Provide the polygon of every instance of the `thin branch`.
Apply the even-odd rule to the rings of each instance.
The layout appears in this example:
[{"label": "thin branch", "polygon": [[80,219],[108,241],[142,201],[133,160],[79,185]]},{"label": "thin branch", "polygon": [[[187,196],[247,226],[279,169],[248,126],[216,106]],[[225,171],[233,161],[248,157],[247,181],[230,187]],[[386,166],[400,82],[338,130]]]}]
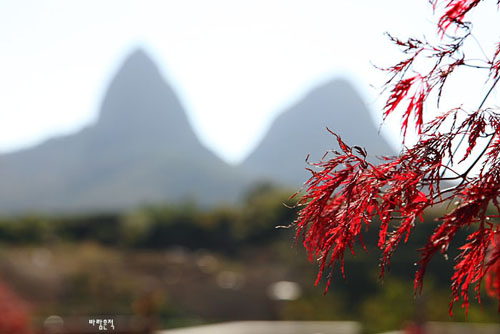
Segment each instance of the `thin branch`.
[{"label": "thin branch", "polygon": [[[495,87],[499,81],[500,80],[500,76],[498,76],[484,97],[479,106],[476,110],[480,110]],[[462,136],[459,142],[455,148],[452,154],[452,155],[445,166],[449,166],[452,160],[452,157],[457,153],[458,149],[461,145],[466,136],[467,131],[470,129],[471,124],[470,123],[467,127],[466,131]],[[442,176],[443,176],[445,172],[444,169],[441,175]],[[481,155],[484,154],[483,152]]]}]

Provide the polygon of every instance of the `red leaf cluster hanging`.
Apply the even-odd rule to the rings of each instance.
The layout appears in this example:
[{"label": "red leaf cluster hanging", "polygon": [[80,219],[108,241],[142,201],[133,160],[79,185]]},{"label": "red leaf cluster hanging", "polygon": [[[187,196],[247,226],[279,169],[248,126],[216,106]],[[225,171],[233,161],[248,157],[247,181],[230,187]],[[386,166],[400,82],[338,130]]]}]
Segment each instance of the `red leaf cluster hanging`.
[{"label": "red leaf cluster hanging", "polygon": [[[464,19],[482,0],[433,0],[432,4],[435,10],[442,4],[444,12],[436,24],[442,43],[437,46],[415,38],[404,41],[389,35],[390,40],[401,48],[407,58],[394,66],[383,69],[391,76],[385,84],[390,93],[384,109],[384,117],[388,117],[397,110],[403,108],[401,130],[405,137],[409,127],[414,127],[420,137],[414,147],[406,148],[397,157],[385,157],[379,165],[368,161],[366,149],[356,146],[350,146],[334,133],[341,150],[331,152],[320,161],[312,164],[311,177],[305,184],[299,205],[303,206],[296,221],[297,235],[303,242],[311,259],[319,262],[318,283],[327,267],[332,270],[338,262],[344,276],[344,255],[346,251],[354,252],[354,246],[357,241],[364,247],[361,232],[377,219],[379,232],[378,246],[381,252],[381,276],[390,263],[391,257],[401,243],[406,242],[426,209],[442,203],[453,202],[455,207],[439,219],[439,223],[426,244],[419,250],[420,258],[415,276],[415,291],[420,292],[427,265],[436,253],[445,253],[458,231],[471,228],[466,241],[460,248],[451,279],[452,300],[450,304],[450,314],[453,303],[462,300],[467,313],[469,302],[468,290],[474,285],[478,300],[481,282],[484,278],[489,295],[500,299],[500,236],[499,232],[500,204],[500,114],[493,108],[485,108],[485,103],[500,78],[500,42],[490,58],[484,60],[487,66],[471,65],[462,51],[463,42],[471,36],[471,27]],[[462,68],[470,66],[486,70],[490,88],[476,110],[466,110],[461,107],[449,110],[425,123],[423,117],[426,103],[431,93],[436,91],[438,104],[449,75]],[[434,60],[434,65],[425,73],[414,72],[413,66],[416,60],[423,57]],[[451,188],[441,189],[441,185],[444,180],[456,182]],[[458,155],[458,146],[467,145],[465,152]],[[459,173],[455,165],[466,166]],[[457,29],[452,35],[449,30],[453,26]],[[414,124],[409,123],[413,114]],[[332,277],[327,282],[327,290]]]}]

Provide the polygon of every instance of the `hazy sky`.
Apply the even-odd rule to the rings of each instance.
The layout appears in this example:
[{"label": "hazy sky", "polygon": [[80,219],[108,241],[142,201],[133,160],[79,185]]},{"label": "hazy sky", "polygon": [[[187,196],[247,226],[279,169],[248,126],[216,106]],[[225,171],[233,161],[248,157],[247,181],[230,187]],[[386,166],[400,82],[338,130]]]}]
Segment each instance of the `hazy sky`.
[{"label": "hazy sky", "polygon": [[[136,1],[116,0],[82,1],[2,0],[0,4],[0,151],[9,151],[33,144],[55,134],[70,133],[96,120],[105,89],[126,55],[137,47],[144,47],[159,65],[165,77],[177,92],[188,112],[190,120],[203,143],[228,161],[240,161],[259,141],[275,116],[321,82],[340,76],[349,79],[358,89],[378,121],[383,101],[377,94],[385,77],[370,64],[389,65],[402,58],[399,52],[384,35],[385,30],[402,37],[434,35],[434,18],[427,0],[357,0],[353,1],[319,0],[250,0],[186,0]],[[390,122],[383,128],[383,133],[397,143],[397,123]],[[499,12],[492,10],[476,14],[483,18],[497,16]],[[495,38],[499,37],[490,26],[483,30]]]}]

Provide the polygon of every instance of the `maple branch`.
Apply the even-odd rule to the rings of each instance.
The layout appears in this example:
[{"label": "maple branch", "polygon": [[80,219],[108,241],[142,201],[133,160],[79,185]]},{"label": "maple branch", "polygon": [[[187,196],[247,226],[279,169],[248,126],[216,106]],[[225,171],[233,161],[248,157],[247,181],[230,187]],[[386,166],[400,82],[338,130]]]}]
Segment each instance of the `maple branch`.
[{"label": "maple branch", "polygon": [[[482,107],[495,87],[499,81],[500,80],[500,76],[498,76],[495,80],[490,88],[484,97],[479,106],[477,109],[479,111]],[[462,136],[459,142],[455,148],[452,154],[452,155],[445,166],[449,166],[452,160],[452,156],[456,154],[458,150],[466,136],[467,132],[470,128],[472,124],[469,124],[465,132]],[[445,171],[443,170],[441,177],[444,175]],[[480,156],[484,154],[486,152],[484,151],[482,152]],[[474,164],[478,162],[476,161],[475,160]],[[491,143],[491,139],[490,142],[488,143]],[[488,144],[487,147],[489,146]]]},{"label": "maple branch", "polygon": [[[442,44],[434,46],[427,42],[412,38],[404,41],[387,34],[392,42],[401,47],[406,59],[384,70],[390,74],[384,89],[391,89],[383,111],[384,119],[395,110],[405,107],[401,121],[401,129],[404,139],[411,116],[415,117],[414,127],[419,135],[417,143],[411,148],[405,147],[397,157],[386,157],[379,165],[366,162],[366,152],[357,146],[349,147],[334,133],[342,152],[332,151],[333,157],[325,157],[319,162],[311,165],[322,169],[318,172],[311,170],[312,176],[305,184],[306,193],[298,202],[303,206],[296,221],[298,240],[301,236],[311,259],[319,259],[320,267],[316,283],[318,283],[326,266],[332,270],[336,262],[340,260],[342,275],[344,253],[348,248],[352,250],[356,238],[361,238],[362,223],[368,228],[373,218],[380,218],[378,247],[382,253],[380,267],[381,277],[399,243],[408,241],[416,217],[421,217],[426,209],[445,202],[451,204],[457,196],[460,200],[456,207],[438,219],[439,224],[422,250],[415,278],[415,292],[421,290],[426,267],[434,254],[438,252],[445,254],[452,240],[460,230],[467,229],[469,235],[457,258],[452,279],[452,304],[462,298],[466,313],[469,304],[468,291],[471,284],[475,285],[478,298],[482,278],[486,277],[487,289],[494,292],[500,303],[500,241],[500,226],[491,222],[492,217],[500,217],[500,115],[483,107],[500,80],[500,42],[490,62],[471,30],[473,25],[465,21],[465,16],[482,0],[430,0],[434,8],[439,1],[445,3],[444,12],[437,25]],[[457,117],[462,108],[455,108],[439,115],[429,122],[423,123],[424,106],[431,92],[438,90],[437,98],[438,108],[443,88],[449,75],[462,66],[477,69],[489,69],[488,81],[494,80],[475,111],[467,114],[463,122],[457,125]],[[464,42],[470,35],[477,42],[487,61],[488,67],[476,63],[476,59],[466,61],[462,49]],[[466,171],[459,173],[450,167],[466,137],[469,145],[459,164],[465,163]],[[413,68],[416,58],[428,57],[436,61],[427,73],[417,73]],[[477,156],[471,157],[477,146],[478,138],[489,138]],[[461,180],[458,184],[445,189],[440,188],[441,181]],[[483,158],[483,163],[478,175],[469,175]],[[492,203],[499,214],[486,215]],[[452,122],[448,130],[440,131],[448,119]],[[448,33],[450,27],[456,27],[454,35]],[[390,221],[397,221],[397,226],[392,226]],[[444,178],[446,172],[454,173]],[[330,283],[330,273],[326,289]]]}]

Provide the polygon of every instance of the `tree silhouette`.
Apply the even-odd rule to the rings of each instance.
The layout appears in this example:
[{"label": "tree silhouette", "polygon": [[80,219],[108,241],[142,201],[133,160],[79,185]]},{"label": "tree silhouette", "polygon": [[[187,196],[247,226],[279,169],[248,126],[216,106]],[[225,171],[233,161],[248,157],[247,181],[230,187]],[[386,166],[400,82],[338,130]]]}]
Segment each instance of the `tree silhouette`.
[{"label": "tree silhouette", "polygon": [[[391,257],[401,242],[406,242],[425,210],[448,202],[450,208],[439,220],[439,224],[424,247],[419,250],[420,256],[414,282],[416,293],[421,291],[426,267],[434,255],[439,252],[445,255],[451,241],[460,230],[466,229],[468,236],[457,257],[452,278],[450,312],[454,302],[462,300],[467,313],[469,303],[468,290],[473,286],[480,303],[480,282],[485,278],[488,293],[500,300],[500,243],[498,221],[500,214],[500,116],[497,108],[487,106],[488,99],[500,79],[500,43],[494,46],[494,52],[483,59],[467,59],[463,51],[464,43],[472,38],[472,24],[466,20],[470,12],[484,0],[431,0],[435,12],[441,12],[437,25],[438,43],[434,44],[424,39],[411,38],[403,41],[388,34],[391,41],[401,48],[405,59],[390,67],[382,69],[390,76],[384,87],[390,93],[384,109],[384,119],[398,110],[402,110],[401,130],[405,139],[408,128],[414,127],[418,135],[417,143],[409,148],[404,148],[397,157],[383,157],[382,162],[377,164],[367,161],[367,151],[359,146],[349,146],[335,133],[341,152],[330,152],[310,169],[312,175],[303,188],[305,193],[298,203],[303,206],[296,221],[297,235],[302,240],[312,259],[318,259],[320,265],[317,284],[326,268],[332,270],[338,261],[344,274],[343,261],[346,250],[352,250],[357,238],[362,246],[362,228],[370,226],[377,217],[379,234],[378,246],[381,251],[381,277],[390,263]],[[431,99],[436,101],[438,106],[446,83],[450,75],[467,68],[474,68],[485,73],[488,90],[479,100],[477,109],[468,110],[460,106],[444,112],[426,123],[422,119]],[[426,71],[418,70],[415,62],[423,60],[432,63]],[[443,188],[443,181],[454,183],[451,187]],[[457,153],[460,146],[465,146],[464,153]]]}]

